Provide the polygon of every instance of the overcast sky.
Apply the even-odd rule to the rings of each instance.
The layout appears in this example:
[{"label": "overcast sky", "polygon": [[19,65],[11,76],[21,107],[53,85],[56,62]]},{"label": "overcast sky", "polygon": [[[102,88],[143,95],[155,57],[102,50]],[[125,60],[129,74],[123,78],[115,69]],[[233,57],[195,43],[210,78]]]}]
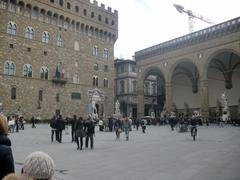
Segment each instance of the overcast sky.
[{"label": "overcast sky", "polygon": [[[127,59],[131,59],[135,52],[160,43],[189,33],[188,19],[186,14],[179,13],[173,6],[174,3],[183,5],[185,9],[191,10],[213,21],[217,24],[240,16],[240,0],[98,0],[98,4],[102,3],[117,10],[119,15],[119,22],[118,26],[119,30],[119,34],[118,39],[115,45],[115,57]],[[195,19],[194,30],[199,30],[210,26],[212,26],[197,19]]]}]

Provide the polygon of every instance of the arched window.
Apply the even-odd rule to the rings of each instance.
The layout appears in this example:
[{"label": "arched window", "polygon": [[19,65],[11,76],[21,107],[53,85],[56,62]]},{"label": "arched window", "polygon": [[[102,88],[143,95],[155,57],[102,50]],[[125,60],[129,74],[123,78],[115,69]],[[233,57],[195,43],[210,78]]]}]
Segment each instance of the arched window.
[{"label": "arched window", "polygon": [[87,10],[85,9],[84,8],[83,13],[86,17],[87,15]]},{"label": "arched window", "polygon": [[78,13],[79,11],[79,7],[77,6],[75,6],[75,12]]},{"label": "arched window", "polygon": [[15,66],[13,62],[11,61],[6,61],[4,67],[4,74],[10,75],[14,75],[15,73]]},{"label": "arched window", "polygon": [[104,88],[108,88],[108,79],[106,78],[105,77],[103,81],[104,87]]},{"label": "arched window", "polygon": [[59,47],[63,47],[63,42],[60,34],[59,36],[58,34],[57,39],[57,46]]},{"label": "arched window", "polygon": [[99,87],[98,86],[98,77],[97,76],[93,76],[93,86]]},{"label": "arched window", "polygon": [[122,81],[120,81],[120,94],[123,94],[125,91],[125,83],[122,79]]},{"label": "arched window", "polygon": [[99,67],[97,63],[95,63],[94,66],[94,70],[99,70]]},{"label": "arched window", "polygon": [[71,5],[68,1],[67,5],[67,9],[71,9]]},{"label": "arched window", "polygon": [[98,48],[99,47],[95,46],[93,48],[93,56],[98,57]]},{"label": "arched window", "polygon": [[25,36],[26,37],[24,38],[33,39],[34,35],[34,32],[32,27],[28,26],[29,27],[26,27]]},{"label": "arched window", "polygon": [[7,29],[7,33],[12,35],[16,35],[16,31],[17,27],[15,22],[10,21],[9,23],[8,21]]},{"label": "arched window", "polygon": [[40,79],[48,80],[48,75],[49,73],[48,68],[43,66],[42,68],[41,66],[40,73]]},{"label": "arched window", "polygon": [[26,77],[32,77],[32,66],[29,64],[25,64],[23,67],[23,76]]},{"label": "arched window", "polygon": [[63,0],[59,0],[59,5],[62,6],[63,6]]},{"label": "arched window", "polygon": [[49,32],[45,31],[44,31],[42,35],[42,42],[47,43],[49,43],[50,39],[50,35]]}]

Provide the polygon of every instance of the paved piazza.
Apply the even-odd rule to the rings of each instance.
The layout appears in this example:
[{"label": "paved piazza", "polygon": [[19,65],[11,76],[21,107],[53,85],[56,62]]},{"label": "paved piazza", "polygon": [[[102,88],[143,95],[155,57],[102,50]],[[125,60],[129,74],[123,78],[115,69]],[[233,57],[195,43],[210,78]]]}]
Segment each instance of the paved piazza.
[{"label": "paved piazza", "polygon": [[232,127],[228,126],[223,128],[215,127],[199,127],[199,132],[195,143],[191,138],[189,133],[185,133],[171,132],[169,126],[153,126],[147,127],[146,135],[139,131],[133,130],[130,134],[130,141],[125,141],[122,133],[120,140],[115,140],[115,133],[105,132],[99,132],[97,127],[95,142],[95,150],[85,149],[81,151],[76,149],[76,144],[71,142],[70,135],[63,134],[63,143],[50,142],[50,129],[49,125],[38,124],[36,129],[33,129],[27,124],[25,130],[18,133],[10,134],[15,162],[16,173],[20,173],[21,167],[25,157],[30,153],[37,150],[43,151],[49,154],[54,160],[56,167],[55,179],[74,180],[169,180],[240,180],[240,127]]}]

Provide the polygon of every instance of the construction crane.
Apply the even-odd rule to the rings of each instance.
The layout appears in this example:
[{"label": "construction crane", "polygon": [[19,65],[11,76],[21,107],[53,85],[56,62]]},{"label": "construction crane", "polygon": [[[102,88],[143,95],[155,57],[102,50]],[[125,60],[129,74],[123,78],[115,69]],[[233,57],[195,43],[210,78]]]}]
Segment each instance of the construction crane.
[{"label": "construction crane", "polygon": [[190,33],[194,31],[194,18],[196,18],[203,21],[204,22],[208,23],[209,24],[213,24],[211,25],[215,24],[215,23],[207,18],[203,17],[203,16],[193,12],[193,11],[185,9],[184,6],[177,4],[172,5],[175,7],[178,12],[182,13],[186,13],[188,15],[189,25],[189,31]]}]

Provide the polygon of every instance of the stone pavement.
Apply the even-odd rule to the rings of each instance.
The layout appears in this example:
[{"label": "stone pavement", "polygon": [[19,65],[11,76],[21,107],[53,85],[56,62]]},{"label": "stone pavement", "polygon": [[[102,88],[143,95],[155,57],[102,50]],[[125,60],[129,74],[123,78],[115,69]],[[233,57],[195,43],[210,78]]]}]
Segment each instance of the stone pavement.
[{"label": "stone pavement", "polygon": [[99,132],[97,127],[95,142],[95,146],[93,150],[84,148],[82,151],[76,150],[76,144],[71,142],[70,133],[67,135],[63,132],[63,143],[50,142],[50,125],[38,124],[37,128],[33,129],[27,124],[25,130],[9,135],[12,142],[12,148],[15,161],[16,172],[20,173],[22,164],[26,156],[32,152],[38,150],[48,153],[53,159],[56,165],[55,179],[74,180],[170,180],[240,180],[240,127],[226,127],[222,128],[210,126],[211,127],[199,127],[196,142],[193,141],[189,133],[181,133],[170,131],[170,126],[148,126],[145,135],[140,131],[133,130],[130,134],[130,140],[126,141],[122,132],[120,140],[116,140],[114,132]]}]

